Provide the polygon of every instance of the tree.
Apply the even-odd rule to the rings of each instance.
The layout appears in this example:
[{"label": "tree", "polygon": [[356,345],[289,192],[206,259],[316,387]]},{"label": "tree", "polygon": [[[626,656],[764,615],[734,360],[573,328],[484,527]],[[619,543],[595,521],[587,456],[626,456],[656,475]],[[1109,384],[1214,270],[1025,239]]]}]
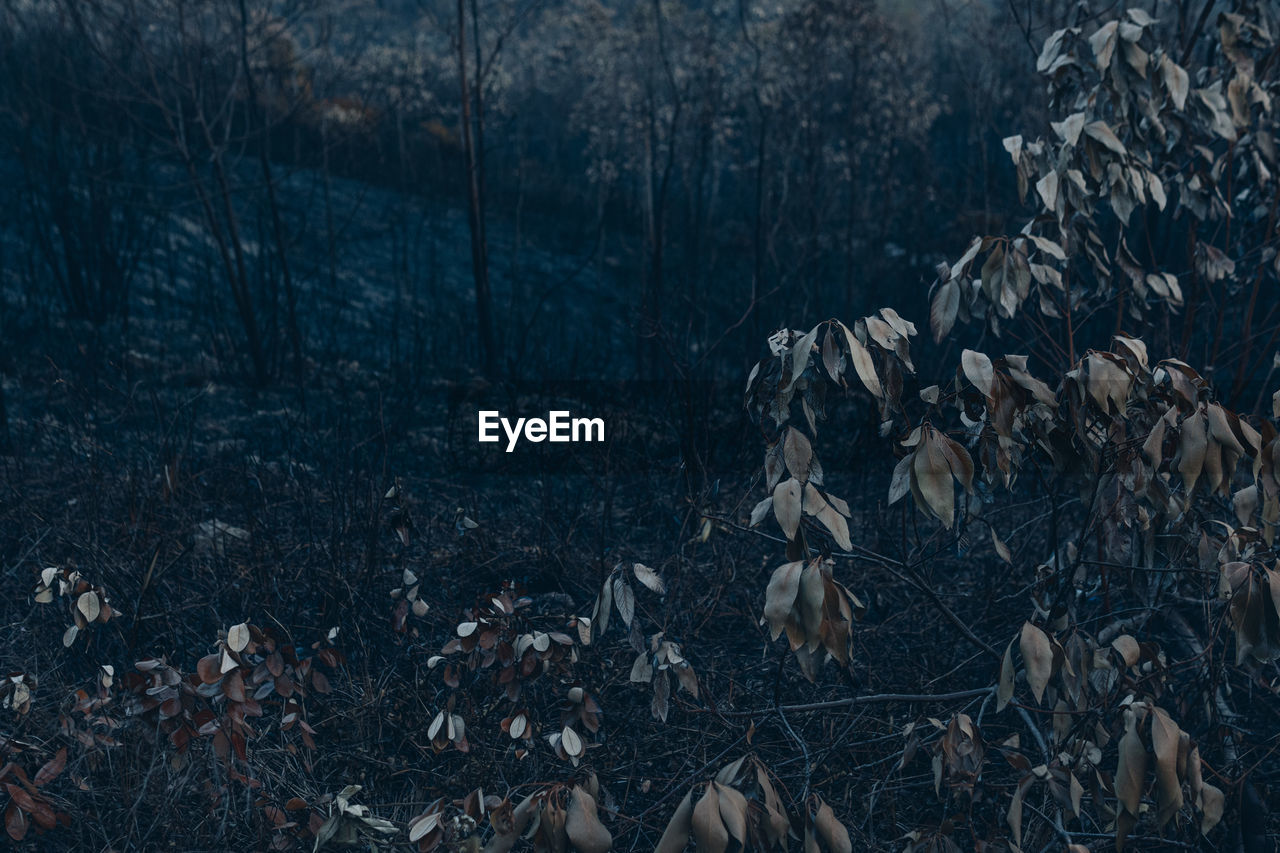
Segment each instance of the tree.
[{"label": "tree", "polygon": [[[773,515],[787,539],[786,562],[771,575],[763,611],[775,638],[784,633],[806,677],[819,675],[817,651],[846,664],[856,603],[835,581],[825,555],[876,560],[923,594],[992,667],[996,714],[1015,706],[1041,758],[1006,750],[1014,775],[1003,817],[1015,848],[1032,832],[1070,843],[1086,789],[1101,820],[1113,820],[1118,848],[1137,830],[1178,833],[1171,820],[1186,804],[1207,835],[1223,818],[1225,793],[1210,774],[1248,791],[1259,754],[1230,739],[1196,738],[1237,716],[1220,682],[1175,673],[1205,671],[1204,656],[1234,640],[1225,681],[1249,682],[1256,666],[1280,658],[1280,574],[1271,567],[1280,503],[1275,467],[1280,435],[1274,420],[1228,409],[1229,394],[1178,357],[1155,358],[1157,349],[1204,352],[1209,366],[1229,348],[1223,329],[1239,328],[1248,336],[1262,281],[1276,274],[1256,258],[1274,258],[1273,91],[1278,87],[1271,12],[1246,3],[1205,37],[1203,66],[1184,67],[1174,47],[1184,40],[1132,8],[1090,32],[1072,26],[1051,33],[1037,59],[1059,115],[1048,138],[1004,140],[1034,215],[1017,235],[978,237],[954,264],[940,264],[928,322],[938,344],[959,338],[965,322],[984,325],[992,343],[1007,337],[1032,352],[994,356],[967,347],[942,381],[909,394],[916,326],[888,307],[849,325],[830,319],[805,332],[782,330],[770,339],[772,355],[753,370],[746,399],[769,442],[765,466],[766,495],[751,514],[754,525]],[[910,502],[941,529],[908,537],[904,512],[900,559],[873,552],[849,536],[850,505],[830,492],[816,447],[829,388],[859,388],[875,400],[883,430],[901,454],[888,489],[888,503]],[[1038,564],[1031,574],[1029,616],[991,642],[954,614],[919,570],[978,529],[985,529],[997,561]],[[957,714],[939,744],[934,775],[971,822],[985,821],[976,788],[983,773],[980,724]],[[1042,520],[1042,532],[1011,538],[1000,494],[1044,508],[1017,530]],[[1023,802],[1042,783],[1046,788],[1037,828],[1024,821]],[[1216,322],[1176,325],[1161,320],[1192,308]],[[1184,272],[1162,270],[1177,255],[1168,235],[1185,238]],[[1243,287],[1233,285],[1237,257],[1254,261]],[[1095,767],[1112,767],[1110,789],[1096,785]],[[1078,714],[1100,721],[1093,729],[1073,723]],[[1145,339],[1123,331],[1131,323],[1150,333]],[[1141,806],[1148,789],[1155,791],[1156,809]],[[1053,711],[1035,720],[1026,709]]]},{"label": "tree", "polygon": [[[474,89],[468,85],[466,38],[467,21],[465,0],[457,0],[457,26],[456,30],[457,68],[460,90],[461,120],[467,185],[468,217],[478,336],[480,343],[483,367],[486,376],[495,377],[497,368],[492,312],[493,304],[490,284],[483,195],[483,83],[477,79]],[[477,76],[480,69],[477,9],[472,3],[472,23],[477,32],[474,48]]]}]

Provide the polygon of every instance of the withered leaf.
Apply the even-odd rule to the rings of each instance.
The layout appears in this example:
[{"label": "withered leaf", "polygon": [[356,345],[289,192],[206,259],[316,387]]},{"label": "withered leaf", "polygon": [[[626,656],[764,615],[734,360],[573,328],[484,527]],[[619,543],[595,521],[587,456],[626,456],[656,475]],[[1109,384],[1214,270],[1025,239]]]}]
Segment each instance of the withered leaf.
[{"label": "withered leaf", "polygon": [[788,540],[794,539],[801,520],[802,508],[802,489],[799,481],[793,477],[778,484],[773,493],[773,509],[780,526]]},{"label": "withered leaf", "polygon": [[1052,674],[1053,652],[1050,640],[1043,630],[1028,621],[1022,627],[1020,638],[1020,651],[1026,671],[1027,680],[1037,703],[1041,702],[1043,694]]},{"label": "withered leaf", "polygon": [[720,813],[719,796],[712,782],[708,781],[702,796],[694,807],[692,813],[692,829],[699,851],[710,853],[725,853],[729,842],[729,834]]},{"label": "withered leaf", "polygon": [[683,853],[687,845],[688,838],[692,829],[692,789],[684,797],[673,814],[655,848],[655,853]]},{"label": "withered leaf", "polygon": [[787,618],[795,602],[799,588],[801,574],[804,567],[804,561],[795,561],[780,566],[772,575],[766,590],[766,601],[763,613],[771,628],[771,639],[777,640],[785,626]]}]

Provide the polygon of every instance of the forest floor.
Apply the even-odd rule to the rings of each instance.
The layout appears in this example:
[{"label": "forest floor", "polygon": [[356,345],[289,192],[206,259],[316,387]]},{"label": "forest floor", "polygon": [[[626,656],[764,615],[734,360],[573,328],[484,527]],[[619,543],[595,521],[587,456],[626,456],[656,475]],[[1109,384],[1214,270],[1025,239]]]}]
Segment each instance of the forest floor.
[{"label": "forest floor", "polygon": [[[430,377],[391,369],[385,333],[397,310],[394,256],[370,251],[345,261],[341,325],[309,329],[304,381],[253,392],[216,362],[204,336],[183,329],[177,308],[136,322],[127,348],[87,343],[51,320],[45,344],[18,353],[7,386],[10,450],[0,461],[0,671],[32,676],[30,709],[0,711],[6,757],[32,771],[68,746],[67,769],[47,793],[68,824],[35,838],[41,849],[257,849],[311,844],[302,831],[331,810],[332,796],[353,783],[374,814],[403,826],[439,798],[458,801],[477,788],[501,798],[595,775],[615,850],[650,850],[685,792],[745,753],[758,757],[791,803],[820,792],[863,850],[899,849],[907,832],[986,839],[1006,833],[1003,803],[964,804],[962,791],[934,790],[935,722],[965,712],[981,725],[987,744],[1003,744],[1023,726],[1022,715],[993,711],[999,657],[964,635],[1008,640],[1025,617],[1025,592],[1045,544],[1034,528],[1020,532],[1012,566],[1000,560],[984,530],[962,534],[963,568],[952,546],[934,544],[905,505],[885,506],[893,460],[866,417],[834,406],[827,486],[852,505],[854,554],[835,556],[834,575],[867,605],[848,668],[827,661],[811,683],[760,622],[763,591],[786,546],[768,527],[749,529],[750,510],[765,492],[756,472],[764,445],[742,408],[740,383],[703,387],[706,470],[691,481],[681,462],[678,404],[668,383],[474,386],[443,356],[465,313],[461,226],[454,211],[435,218],[438,254],[413,261],[451,271],[439,287],[459,295],[453,309],[433,309],[414,334],[432,340],[422,362],[451,365]],[[264,692],[256,740],[229,758],[203,730],[182,748],[172,739],[174,721],[137,702],[138,663],[160,659],[189,675],[244,621],[299,650],[335,650],[333,670],[306,693],[305,717],[314,731],[314,748],[287,726],[288,703]],[[629,631],[621,620],[525,685],[518,703],[507,703],[490,669],[440,666],[432,661],[503,590],[530,601],[509,620],[519,632],[575,632],[605,587],[639,562],[666,579],[662,596],[628,579],[636,601]],[[555,400],[607,418],[610,442],[508,455],[473,440],[479,400],[510,411],[540,413]],[[115,616],[62,643],[75,600],[34,601],[45,568],[73,571],[106,595]],[[653,684],[632,682],[633,661],[657,637],[677,643],[697,678],[698,694],[672,687],[664,721]],[[567,692],[580,685],[603,712],[578,764],[565,759],[545,739],[581,712]],[[200,281],[182,275],[138,289],[138,307],[203,297]],[[548,311],[565,336],[601,293],[569,288]],[[433,747],[430,728],[443,708],[464,718],[468,750]],[[548,251],[538,259],[547,286],[572,275],[580,260]],[[500,726],[519,708],[528,713],[537,737],[517,743]],[[1041,825],[1023,849],[1053,849],[1058,835]],[[422,616],[406,607],[406,571],[415,575]],[[343,189],[357,229],[360,190]],[[327,317],[317,288],[306,316]],[[1136,839],[1130,849],[1162,849],[1163,841]],[[1082,828],[1110,844],[1106,826]],[[595,364],[625,376],[624,364]]]},{"label": "forest floor", "polygon": [[[291,389],[252,393],[230,384],[122,377],[104,368],[91,377],[30,362],[9,395],[13,454],[0,458],[0,564],[4,566],[0,669],[39,677],[32,708],[14,730],[29,765],[66,743],[74,690],[92,690],[104,663],[123,673],[147,658],[162,657],[186,673],[217,647],[218,633],[241,621],[283,629],[300,647],[322,641],[332,627],[346,664],[329,678],[334,692],[308,700],[317,749],[302,762],[279,750],[279,731],[249,755],[263,786],[249,799],[202,742],[176,766],[150,723],[121,718],[118,745],[73,748],[71,779],[59,796],[75,825],[57,832],[87,849],[178,846],[191,850],[261,847],[272,833],[252,799],[317,802],[348,784],[363,784],[362,801],[387,820],[406,821],[433,800],[595,772],[620,850],[653,845],[684,788],[743,753],[758,754],[790,792],[821,791],[866,849],[885,848],[921,819],[916,795],[932,776],[926,751],[900,768],[908,725],[945,710],[981,715],[982,696],[929,705],[889,702],[778,714],[773,708],[889,693],[942,694],[990,687],[999,663],[955,636],[929,599],[873,559],[839,560],[834,574],[868,604],[848,671],[829,663],[813,685],[759,624],[760,595],[784,548],[775,537],[746,529],[762,487],[751,476],[758,450],[736,400],[722,400],[713,415],[747,452],[721,455],[726,467],[697,504],[686,498],[674,426],[661,415],[626,423],[639,440],[514,462],[493,447],[480,449],[443,387],[407,395],[394,379],[360,366],[336,366],[309,377],[305,410]],[[652,687],[627,680],[635,654],[624,628],[610,628],[557,683],[525,694],[540,733],[556,731],[564,684],[582,684],[603,708],[603,724],[580,769],[561,761],[541,738],[519,759],[482,672],[458,707],[467,721],[471,752],[434,752],[425,733],[453,691],[429,665],[476,603],[510,583],[534,600],[530,627],[564,631],[572,615],[586,615],[611,569],[636,562],[651,566],[667,580],[663,598],[637,588],[636,631],[677,641],[698,676],[699,696],[675,691],[665,723],[651,714]],[[1015,583],[1008,568],[951,576],[942,556],[919,569],[945,602],[974,630],[1006,621]],[[902,517],[883,508],[888,469],[881,461],[832,471],[833,488],[856,504],[853,540],[869,553],[895,554]],[[32,594],[46,566],[73,568],[107,592],[118,617],[63,650],[66,607],[33,604]],[[406,568],[421,578],[426,615],[397,618],[396,589]],[[237,532],[211,537],[218,522]]]}]

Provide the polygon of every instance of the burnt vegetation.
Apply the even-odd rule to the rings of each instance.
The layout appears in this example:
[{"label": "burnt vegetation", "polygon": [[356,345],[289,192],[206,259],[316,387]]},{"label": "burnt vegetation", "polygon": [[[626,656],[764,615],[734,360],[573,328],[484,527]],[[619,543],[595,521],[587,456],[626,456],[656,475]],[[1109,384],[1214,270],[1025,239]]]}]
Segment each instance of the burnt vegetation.
[{"label": "burnt vegetation", "polygon": [[[1187,0],[1129,3],[486,0],[0,0],[0,813],[14,849],[407,850],[482,853],[825,851],[1273,850],[1280,833],[1280,177],[1280,21],[1271,3]],[[607,440],[588,444],[478,443],[479,410],[520,418],[561,410],[605,421]]]}]

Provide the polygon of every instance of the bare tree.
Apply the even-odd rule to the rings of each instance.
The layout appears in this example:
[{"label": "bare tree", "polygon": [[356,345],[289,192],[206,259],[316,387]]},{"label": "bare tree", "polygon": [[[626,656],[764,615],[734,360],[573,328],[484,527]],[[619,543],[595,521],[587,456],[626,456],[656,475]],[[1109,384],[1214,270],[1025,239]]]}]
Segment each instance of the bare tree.
[{"label": "bare tree", "polygon": [[[482,85],[478,79],[473,92],[468,81],[466,38],[467,20],[465,0],[457,0],[457,67],[460,89],[461,121],[467,183],[468,218],[478,337],[480,344],[483,369],[486,376],[495,377],[497,370],[492,310],[493,304],[490,283],[482,183],[483,137]],[[477,70],[480,66],[476,6],[472,3],[472,22],[476,33],[475,56]],[[473,97],[476,105],[473,113]]]}]

